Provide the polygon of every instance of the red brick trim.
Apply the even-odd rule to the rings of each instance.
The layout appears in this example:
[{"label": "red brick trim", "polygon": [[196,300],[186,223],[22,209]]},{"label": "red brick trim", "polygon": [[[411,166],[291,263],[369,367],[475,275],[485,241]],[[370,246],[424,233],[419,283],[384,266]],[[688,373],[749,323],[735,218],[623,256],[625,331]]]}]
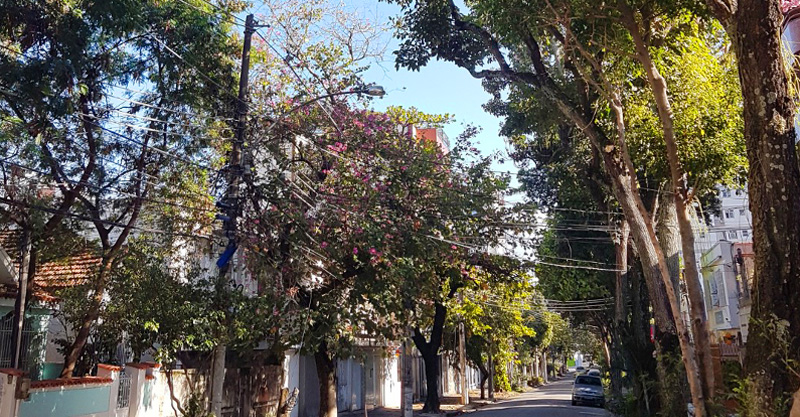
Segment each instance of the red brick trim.
[{"label": "red brick trim", "polygon": [[20,370],[12,368],[0,368],[0,373],[1,373],[14,376],[21,377],[24,375],[24,372]]},{"label": "red brick trim", "polygon": [[58,379],[35,381],[31,381],[31,388],[49,388],[69,386],[89,384],[109,384],[113,382],[113,379],[109,378],[93,377],[80,377],[78,378]]},{"label": "red brick trim", "polygon": [[145,378],[145,380],[154,380],[156,379],[154,375],[146,375]]},{"label": "red brick trim", "polygon": [[98,368],[107,370],[112,371],[116,371],[118,372],[122,370],[122,367],[113,365],[105,364],[97,364]]}]

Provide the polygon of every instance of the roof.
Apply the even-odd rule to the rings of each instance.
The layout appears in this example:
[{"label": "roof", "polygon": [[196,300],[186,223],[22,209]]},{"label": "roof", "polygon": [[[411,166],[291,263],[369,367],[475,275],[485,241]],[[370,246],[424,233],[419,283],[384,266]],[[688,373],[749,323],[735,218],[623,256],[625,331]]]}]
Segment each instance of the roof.
[{"label": "roof", "polygon": [[[76,286],[86,283],[95,272],[101,261],[100,257],[90,252],[82,251],[83,252],[56,260],[45,262],[37,265],[33,286],[33,296],[43,301],[53,301],[55,292],[60,289]],[[16,254],[16,247],[21,233],[17,230],[1,230],[0,235],[0,245],[9,255],[15,268],[19,270],[19,263]],[[0,285],[0,297],[7,298],[16,297],[17,286],[12,284]]]}]

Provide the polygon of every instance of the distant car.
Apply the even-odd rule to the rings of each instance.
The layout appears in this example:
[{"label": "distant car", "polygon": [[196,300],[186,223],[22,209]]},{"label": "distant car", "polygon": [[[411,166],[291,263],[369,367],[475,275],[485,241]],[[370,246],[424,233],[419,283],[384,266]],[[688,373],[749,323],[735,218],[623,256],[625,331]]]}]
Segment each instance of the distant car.
[{"label": "distant car", "polygon": [[595,376],[599,377],[602,375],[600,370],[596,369],[591,369],[586,372],[586,375],[591,376]]},{"label": "distant car", "polygon": [[580,373],[581,372],[585,370],[586,369],[582,366],[577,366],[576,368],[576,372]]},{"label": "distant car", "polygon": [[596,405],[603,408],[605,405],[604,391],[601,378],[599,376],[581,375],[575,379],[572,394],[572,405],[585,404]]}]

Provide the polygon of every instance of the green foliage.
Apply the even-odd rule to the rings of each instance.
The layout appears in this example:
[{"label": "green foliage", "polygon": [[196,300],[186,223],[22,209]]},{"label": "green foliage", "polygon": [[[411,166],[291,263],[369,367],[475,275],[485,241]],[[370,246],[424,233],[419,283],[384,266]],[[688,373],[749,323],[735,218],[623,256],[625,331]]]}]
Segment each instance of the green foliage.
[{"label": "green foliage", "polygon": [[[687,16],[677,20],[682,30],[670,35],[665,45],[653,52],[657,66],[666,79],[671,97],[675,131],[680,158],[689,181],[700,195],[719,184],[743,185],[747,167],[744,142],[741,95],[735,63],[721,29],[715,24],[702,24]],[[651,177],[668,179],[669,173],[664,156],[666,152],[659,120],[652,107],[652,95],[647,88],[631,88],[625,100],[630,150],[636,165]]]},{"label": "green foliage", "polygon": [[213,292],[208,282],[200,279],[200,271],[175,271],[168,268],[169,258],[144,242],[131,243],[128,253],[114,268],[108,287],[110,301],[102,313],[105,334],[118,334],[119,340],[129,344],[136,360],[150,350],[154,350],[158,359],[167,363],[173,361],[177,350],[194,350],[209,351],[214,345],[214,325]]},{"label": "green foliage", "polygon": [[388,115],[402,125],[413,125],[419,128],[441,128],[448,124],[455,122],[454,116],[449,114],[435,115],[427,114],[414,107],[406,108],[395,106],[389,106],[386,111]]}]

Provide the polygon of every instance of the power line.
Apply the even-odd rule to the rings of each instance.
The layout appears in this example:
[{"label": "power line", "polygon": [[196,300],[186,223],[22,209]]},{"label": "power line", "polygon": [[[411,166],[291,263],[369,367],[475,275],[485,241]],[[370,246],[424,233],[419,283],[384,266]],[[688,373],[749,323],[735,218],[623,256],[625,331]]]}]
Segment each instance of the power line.
[{"label": "power line", "polygon": [[[155,110],[159,110],[171,113],[179,114],[190,117],[199,117],[198,115],[174,109],[162,107],[128,98],[116,96],[105,92],[105,96],[120,100],[140,106],[148,107]],[[225,118],[209,116],[206,118],[221,121],[233,121],[229,118]],[[121,88],[123,87],[117,86],[113,86],[113,88]]]},{"label": "power line", "polygon": [[[80,185],[94,189],[101,193],[104,190],[112,190],[121,195],[141,200],[184,209],[196,212],[217,213],[217,210],[210,210],[198,207],[193,207],[158,199],[148,197],[138,196],[109,185],[104,186],[91,184],[86,182],[75,181],[65,178],[68,183],[75,185]],[[41,175],[49,176],[49,174],[43,171],[37,170],[34,168],[14,163],[8,160],[4,160],[2,161],[16,167],[40,174]],[[36,180],[31,181],[41,185],[48,186],[52,184]],[[58,183],[53,184],[58,186]]]},{"label": "power line", "polygon": [[460,242],[430,235],[422,235],[431,239],[442,241],[449,244],[465,248],[475,252],[505,257],[536,265],[543,265],[571,269],[579,269],[609,272],[625,272],[620,270],[577,265],[567,265],[529,259],[523,259],[517,256],[508,254],[492,253],[486,250],[476,246],[467,244]]},{"label": "power line", "polygon": [[[143,126],[141,126],[114,120],[109,118],[103,118],[78,112],[74,113],[84,117],[92,118],[96,120],[100,120],[127,128],[139,130],[148,132],[168,135],[183,138],[189,137],[192,139],[207,139],[213,141],[219,139],[208,136],[194,136],[188,133],[169,131]],[[197,146],[190,149],[200,149],[205,147],[201,146]]]},{"label": "power line", "polygon": [[123,117],[129,117],[137,119],[142,120],[159,123],[190,128],[227,131],[232,131],[233,129],[229,127],[219,127],[205,126],[198,124],[177,122],[164,120],[122,111],[113,108],[108,109],[108,111],[121,115]]},{"label": "power line", "polygon": [[234,95],[229,91],[230,87],[224,86],[216,81],[207,75],[201,70],[194,65],[190,63],[179,53],[174,50],[165,43],[156,37],[152,35],[150,35],[151,38],[161,45],[185,64],[194,69],[195,69],[200,76],[210,82],[217,87],[222,91],[232,96],[236,101],[241,102],[245,106],[249,107],[249,103],[245,101]]},{"label": "power line", "polygon": [[129,228],[149,233],[206,240],[213,240],[213,237],[209,235],[200,235],[191,233],[175,232],[168,232],[161,230],[147,228],[120,223],[85,215],[75,213],[64,210],[60,210],[33,204],[17,201],[0,196],[0,202],[7,204],[20,206],[34,210],[56,214],[74,218],[85,221],[101,223],[107,225],[125,228]]},{"label": "power line", "polygon": [[[120,138],[129,142],[150,150],[154,151],[164,156],[210,171],[214,172],[218,171],[206,165],[198,163],[171,153],[168,151],[152,146],[146,145],[142,142],[112,130],[105,127],[100,124],[86,120],[80,119],[105,131]],[[97,116],[88,116],[96,120],[100,120]]]}]

